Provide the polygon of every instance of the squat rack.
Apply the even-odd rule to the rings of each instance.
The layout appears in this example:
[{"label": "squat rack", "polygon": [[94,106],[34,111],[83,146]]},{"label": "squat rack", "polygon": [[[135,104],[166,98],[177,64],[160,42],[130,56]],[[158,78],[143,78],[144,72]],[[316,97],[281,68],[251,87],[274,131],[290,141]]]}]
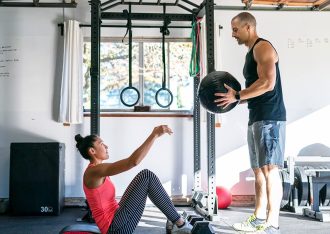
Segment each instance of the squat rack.
[{"label": "squat rack", "polygon": [[[176,6],[184,10],[189,12],[188,14],[166,13],[165,17],[169,17],[171,21],[185,21],[192,22],[194,18],[203,14],[206,16],[207,40],[207,72],[209,73],[215,70],[214,53],[214,0],[205,0],[200,6],[190,1],[186,0],[177,0],[173,3],[166,3],[161,0],[155,0],[155,2],[145,2],[141,0],[138,2],[128,2],[124,0],[110,0],[102,2],[101,0],[90,0],[91,10],[91,67],[90,71],[91,79],[91,111],[90,130],[91,134],[95,134],[99,135],[100,131],[100,48],[102,20],[127,20],[127,17],[121,12],[110,12],[106,11],[114,8],[119,5],[130,5],[167,6]],[[206,193],[201,190],[201,156],[200,143],[201,139],[200,134],[200,105],[197,96],[197,90],[200,82],[199,77],[194,77],[194,107],[193,120],[194,142],[194,187],[192,203],[196,210],[206,218],[210,220],[214,220],[218,219],[218,214],[215,177],[216,173],[215,166],[215,119],[214,114],[207,113],[207,139],[208,179],[208,192]],[[154,21],[164,21],[164,14],[150,13],[131,13],[131,20]],[[123,27],[119,25],[112,25],[115,27]]]}]

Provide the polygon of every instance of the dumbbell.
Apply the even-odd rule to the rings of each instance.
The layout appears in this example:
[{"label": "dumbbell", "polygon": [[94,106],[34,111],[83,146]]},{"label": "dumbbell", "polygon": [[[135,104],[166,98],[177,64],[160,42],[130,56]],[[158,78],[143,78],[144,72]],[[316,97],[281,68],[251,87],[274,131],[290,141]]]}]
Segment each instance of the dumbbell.
[{"label": "dumbbell", "polygon": [[212,226],[211,225],[208,221],[196,221],[194,224],[193,228],[191,232],[191,234],[215,234],[215,231],[214,231]]},{"label": "dumbbell", "polygon": [[187,217],[187,221],[191,224],[190,225],[194,226],[194,224],[198,221],[204,221],[204,218],[200,216],[196,215],[190,215]]}]

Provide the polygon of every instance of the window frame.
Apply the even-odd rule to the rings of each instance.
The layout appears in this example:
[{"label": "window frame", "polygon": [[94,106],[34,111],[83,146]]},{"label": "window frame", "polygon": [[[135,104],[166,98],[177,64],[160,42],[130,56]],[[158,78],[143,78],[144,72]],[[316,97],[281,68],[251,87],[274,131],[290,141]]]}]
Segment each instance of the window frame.
[{"label": "window frame", "polygon": [[[193,104],[191,110],[170,110],[170,107],[166,108],[156,109],[151,109],[147,112],[138,112],[134,111],[134,107],[127,109],[120,109],[116,108],[108,109],[100,109],[101,117],[121,117],[126,116],[147,117],[158,116],[181,117],[191,117],[193,112]],[[162,43],[162,38],[158,37],[133,37],[133,43],[139,43],[139,65],[143,65],[144,60],[143,59],[144,55],[143,50],[143,43]],[[142,107],[144,96],[144,80],[143,73],[139,73],[139,85],[140,99],[137,105]],[[101,37],[101,43],[107,42],[114,43],[122,42],[124,43],[128,43],[128,37],[124,37],[124,42],[122,37]],[[176,38],[166,38],[164,43],[175,42],[192,42],[191,38]],[[87,108],[83,108],[84,116],[90,116],[91,109]],[[170,50],[168,49],[166,54],[167,64],[171,63],[170,62]],[[91,37],[83,37],[83,43],[87,42],[91,42]],[[166,72],[167,76],[170,77],[170,66],[166,66]],[[166,82],[166,86],[169,87],[170,83],[170,79],[168,78]],[[149,112],[151,114],[145,114]]]}]

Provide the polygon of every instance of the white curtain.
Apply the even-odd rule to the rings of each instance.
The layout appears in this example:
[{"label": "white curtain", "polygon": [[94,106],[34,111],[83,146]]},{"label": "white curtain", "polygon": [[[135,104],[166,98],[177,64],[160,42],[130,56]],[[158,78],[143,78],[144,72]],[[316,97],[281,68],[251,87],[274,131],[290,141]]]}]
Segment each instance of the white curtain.
[{"label": "white curtain", "polygon": [[64,23],[64,41],[63,64],[62,73],[61,92],[60,105],[59,116],[58,121],[62,123],[77,124],[82,123],[83,119],[83,74],[82,75],[83,57],[82,51],[83,49],[83,38],[81,30],[79,26],[79,21],[69,20]]}]

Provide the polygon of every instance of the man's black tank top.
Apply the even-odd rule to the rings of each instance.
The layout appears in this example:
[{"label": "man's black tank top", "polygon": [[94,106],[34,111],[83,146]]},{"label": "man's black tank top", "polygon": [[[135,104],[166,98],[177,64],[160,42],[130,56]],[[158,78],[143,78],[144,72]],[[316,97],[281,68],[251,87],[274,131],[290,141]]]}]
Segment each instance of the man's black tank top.
[{"label": "man's black tank top", "polygon": [[[276,81],[274,89],[265,93],[261,95],[247,100],[248,104],[249,114],[249,125],[257,121],[265,120],[286,121],[286,111],[283,99],[279,66],[279,60],[276,64]],[[270,42],[262,38],[258,38],[246,56],[245,64],[243,70],[243,74],[246,80],[245,84],[247,89],[251,85],[258,79],[257,68],[257,64],[254,58],[253,52],[255,45],[261,41],[265,41]]]}]

